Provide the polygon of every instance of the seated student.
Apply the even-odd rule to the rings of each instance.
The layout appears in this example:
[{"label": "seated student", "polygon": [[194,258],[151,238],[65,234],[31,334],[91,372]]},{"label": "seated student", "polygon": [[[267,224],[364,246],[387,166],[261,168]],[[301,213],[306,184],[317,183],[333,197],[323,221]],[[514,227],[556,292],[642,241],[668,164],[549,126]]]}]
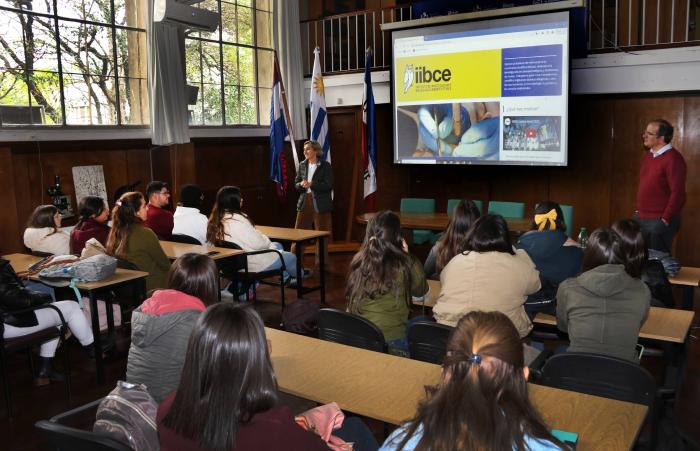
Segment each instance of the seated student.
[{"label": "seated student", "polygon": [[148,200],[147,213],[147,217],[143,223],[154,232],[160,240],[166,240],[171,236],[174,224],[173,213],[164,208],[169,204],[171,195],[166,183],[161,181],[152,181],[147,186],[146,196]]},{"label": "seated student", "polygon": [[[166,398],[159,406],[157,420],[161,451],[180,450],[199,450],[274,451],[281,450],[300,451],[325,450],[329,449],[319,436],[298,426],[289,408],[277,405],[277,384],[268,351],[263,322],[251,306],[237,306],[223,301],[208,308],[200,317],[190,337],[181,378],[177,390]],[[347,441],[353,440],[333,432]]]},{"label": "seated student", "polygon": [[523,349],[519,334],[508,317],[499,312],[484,312],[478,311],[469,313],[459,320],[447,343],[447,353],[443,366],[443,379],[438,386],[427,389],[427,399],[420,403],[415,417],[394,431],[386,440],[380,451],[411,451],[415,450],[450,451],[457,449],[468,450],[509,450],[550,451],[568,449],[552,435],[528,397],[527,379],[530,369],[524,364]]},{"label": "seated student", "polygon": [[132,336],[126,371],[127,381],[131,383],[144,384],[153,398],[159,403],[170,393],[177,388],[190,334],[200,314],[208,306],[218,302],[218,271],[214,261],[205,255],[189,253],[179,258],[172,264],[168,276],[168,289],[158,290],[132,313]]},{"label": "seated student", "polygon": [[206,244],[207,222],[207,217],[200,212],[204,196],[200,188],[196,185],[190,184],[186,184],[181,187],[180,196],[180,201],[173,216],[174,224],[172,231],[173,234],[183,234],[195,238],[202,244]]},{"label": "seated student", "polygon": [[634,260],[641,260],[641,273],[633,277],[639,277],[649,287],[652,297],[651,304],[656,306],[674,308],[674,302],[671,284],[665,271],[662,263],[658,260],[650,260],[648,257],[648,250],[642,233],[639,224],[635,221],[631,219],[624,219],[614,223],[611,227],[620,237],[626,254],[627,267],[636,267],[638,263]]},{"label": "seated student", "polygon": [[[280,243],[270,241],[268,237],[256,229],[251,219],[242,211],[243,201],[240,189],[234,186],[223,186],[217,193],[216,200],[208,221],[207,240],[213,244],[224,241],[234,243],[246,252],[273,249],[279,251],[282,255],[286,269],[285,274],[285,279],[292,283],[297,283],[293,276],[296,272],[297,259],[295,255],[290,252],[284,251]],[[278,254],[274,252],[247,256],[249,272],[255,272],[277,269],[281,267],[281,262]]]},{"label": "seated student", "polygon": [[384,210],[379,212],[369,220],[362,245],[351,261],[346,294],[348,301],[348,310],[352,313],[360,315],[372,322],[380,329],[389,345],[401,349],[408,350],[406,331],[412,298],[422,298],[428,293],[429,289],[422,266],[416,257],[409,254],[407,245],[402,236],[399,216],[392,211]]},{"label": "seated student", "polygon": [[517,248],[525,250],[535,265],[540,274],[542,289],[528,297],[525,307],[529,314],[533,315],[539,311],[554,314],[556,310],[555,298],[558,285],[564,280],[575,276],[579,273],[583,256],[583,251],[577,243],[566,235],[566,226],[563,213],[558,203],[550,201],[546,201],[538,204],[535,209],[532,229],[521,236],[516,244]]},{"label": "seated student", "polygon": [[583,259],[582,274],[575,278],[569,279],[561,283],[557,292],[557,324],[559,329],[568,333],[570,341],[569,351],[602,354],[638,362],[636,346],[641,325],[649,310],[651,297],[648,287],[639,279],[643,258],[632,254],[628,256],[621,238],[611,228],[596,229],[591,235]]},{"label": "seated student", "polygon": [[103,199],[97,196],[87,196],[82,198],[78,206],[79,220],[75,227],[72,231],[70,236],[71,250],[73,254],[80,255],[87,241],[92,238],[96,239],[104,246],[106,245],[110,230],[110,226],[105,225],[109,218],[109,211]]},{"label": "seated student", "polygon": [[35,252],[42,252],[57,255],[65,255],[70,254],[70,236],[66,233],[60,230],[61,224],[61,215],[58,209],[52,205],[41,205],[34,210],[30,216],[23,237],[24,245]]},{"label": "seated student", "polygon": [[449,223],[445,232],[435,244],[432,248],[424,264],[424,269],[426,276],[432,279],[439,279],[439,274],[447,263],[457,254],[461,253],[464,249],[464,240],[473,223],[479,218],[481,214],[476,204],[470,200],[461,200],[454,208]]},{"label": "seated student", "polygon": [[475,310],[492,311],[500,311],[509,317],[522,337],[528,334],[532,326],[523,306],[528,295],[540,289],[539,273],[525,251],[520,249],[516,250],[512,246],[506,221],[499,215],[488,214],[478,219],[466,238],[465,251],[452,258],[440,274],[441,290],[433,310],[434,317],[439,323],[454,326],[464,314]]},{"label": "seated student", "polygon": [[146,218],[146,205],[142,194],[138,192],[124,193],[116,203],[112,211],[112,226],[106,248],[108,254],[118,258],[126,260],[137,266],[139,270],[150,273],[146,278],[147,291],[166,287],[167,274],[170,268],[170,262],[161,247],[158,239],[152,230],[143,225]]},{"label": "seated student", "polygon": [[[93,342],[93,336],[91,328],[77,302],[71,301],[60,301],[51,303],[51,297],[43,293],[36,292],[26,288],[11,266],[8,260],[0,259],[0,312],[7,314],[3,326],[3,336],[8,339],[23,336],[60,325],[61,321],[57,312],[49,307],[30,312],[12,313],[26,308],[49,303],[60,311],[70,330],[82,345],[90,350]],[[40,353],[41,364],[38,372],[35,376],[35,386],[47,385],[51,381],[64,381],[64,375],[53,371],[51,363],[60,340],[56,338],[41,344]]]}]

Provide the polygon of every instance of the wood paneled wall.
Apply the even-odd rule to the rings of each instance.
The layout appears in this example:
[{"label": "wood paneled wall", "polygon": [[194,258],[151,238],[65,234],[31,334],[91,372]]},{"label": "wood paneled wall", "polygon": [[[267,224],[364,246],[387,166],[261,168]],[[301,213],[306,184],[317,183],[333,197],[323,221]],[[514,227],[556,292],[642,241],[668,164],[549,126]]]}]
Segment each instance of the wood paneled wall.
[{"label": "wood paneled wall", "polygon": [[[643,152],[640,134],[649,120],[659,117],[667,118],[677,128],[674,142],[688,162],[687,199],[677,245],[677,255],[683,264],[700,267],[700,217],[696,213],[700,206],[700,95],[659,94],[626,96],[573,96],[570,106],[569,166],[548,168],[475,166],[401,166],[393,164],[391,105],[378,105],[376,112],[378,167],[378,208],[397,210],[402,197],[430,197],[436,199],[438,211],[445,211],[448,198],[464,198],[520,201],[526,203],[529,212],[538,201],[549,199],[574,206],[574,231],[585,225],[590,230],[632,215],[635,207],[639,162]],[[103,164],[109,195],[117,186],[141,180],[140,190],[144,189],[151,176],[171,183],[175,196],[182,183],[198,183],[205,192],[204,211],[210,211],[217,190],[223,185],[236,185],[242,187],[246,210],[257,223],[292,227],[297,196],[293,188],[294,169],[289,147],[287,170],[290,184],[287,202],[279,202],[274,185],[269,179],[269,142],[267,138],[199,139],[188,145],[152,148],[148,141],[74,142],[27,143],[0,144],[0,187],[5,196],[5,213],[0,219],[0,253],[21,251],[21,236],[26,218],[35,206],[50,201],[44,190],[53,182],[54,173],[60,175],[64,191],[73,195],[71,167],[79,165]],[[349,223],[353,239],[361,240],[362,229],[347,218],[363,211],[360,149],[361,113],[359,107],[329,109],[329,125],[334,172],[336,177],[334,221],[334,239],[344,241]],[[355,206],[350,208],[353,166],[358,163]]]}]

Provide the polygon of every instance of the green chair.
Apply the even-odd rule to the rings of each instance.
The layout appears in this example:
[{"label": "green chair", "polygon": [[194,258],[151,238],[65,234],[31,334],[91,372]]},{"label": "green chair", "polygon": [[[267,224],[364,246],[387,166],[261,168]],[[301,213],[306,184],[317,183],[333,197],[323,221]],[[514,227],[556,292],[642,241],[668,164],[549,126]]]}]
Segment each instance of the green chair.
[{"label": "green chair", "polygon": [[489,201],[488,206],[488,213],[493,214],[499,214],[505,218],[524,219],[525,208],[525,204],[520,202],[493,201]]},{"label": "green chair", "polygon": [[567,236],[572,237],[573,227],[573,206],[560,204],[560,207],[562,211],[566,225],[566,230]]},{"label": "green chair", "polygon": [[[402,198],[400,204],[400,213],[435,213],[435,199],[419,198]],[[415,229],[413,231],[412,238],[413,244],[419,245],[428,242],[434,243],[437,239],[437,235],[433,232],[429,230]]]},{"label": "green chair", "polygon": [[[450,217],[451,216],[454,208],[461,200],[462,199],[449,199],[447,205],[447,213]],[[481,211],[482,213],[482,206],[483,204],[481,200],[472,200],[476,205],[480,213]]]}]

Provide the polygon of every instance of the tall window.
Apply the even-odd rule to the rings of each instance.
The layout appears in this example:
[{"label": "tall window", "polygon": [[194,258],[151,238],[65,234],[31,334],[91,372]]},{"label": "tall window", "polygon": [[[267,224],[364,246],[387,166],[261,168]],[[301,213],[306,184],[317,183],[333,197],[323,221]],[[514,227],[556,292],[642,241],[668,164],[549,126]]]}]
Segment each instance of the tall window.
[{"label": "tall window", "polygon": [[186,39],[186,68],[187,84],[199,87],[196,105],[190,105],[190,124],[204,126],[255,125],[268,125],[273,73],[272,28],[271,0],[205,0],[198,6],[220,13],[220,25],[214,33],[200,32],[190,33]]},{"label": "tall window", "polygon": [[144,125],[149,123],[146,39],[145,27],[147,2],[143,0],[0,0],[0,125]]}]

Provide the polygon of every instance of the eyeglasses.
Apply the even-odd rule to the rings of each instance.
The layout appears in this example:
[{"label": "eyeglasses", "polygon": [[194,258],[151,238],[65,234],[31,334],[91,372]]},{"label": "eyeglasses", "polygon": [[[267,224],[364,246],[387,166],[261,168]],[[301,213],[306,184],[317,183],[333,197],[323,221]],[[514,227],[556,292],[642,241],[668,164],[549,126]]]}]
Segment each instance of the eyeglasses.
[{"label": "eyeglasses", "polygon": [[159,192],[159,194],[166,196],[170,196],[171,193],[169,191],[165,191],[163,192]]}]

